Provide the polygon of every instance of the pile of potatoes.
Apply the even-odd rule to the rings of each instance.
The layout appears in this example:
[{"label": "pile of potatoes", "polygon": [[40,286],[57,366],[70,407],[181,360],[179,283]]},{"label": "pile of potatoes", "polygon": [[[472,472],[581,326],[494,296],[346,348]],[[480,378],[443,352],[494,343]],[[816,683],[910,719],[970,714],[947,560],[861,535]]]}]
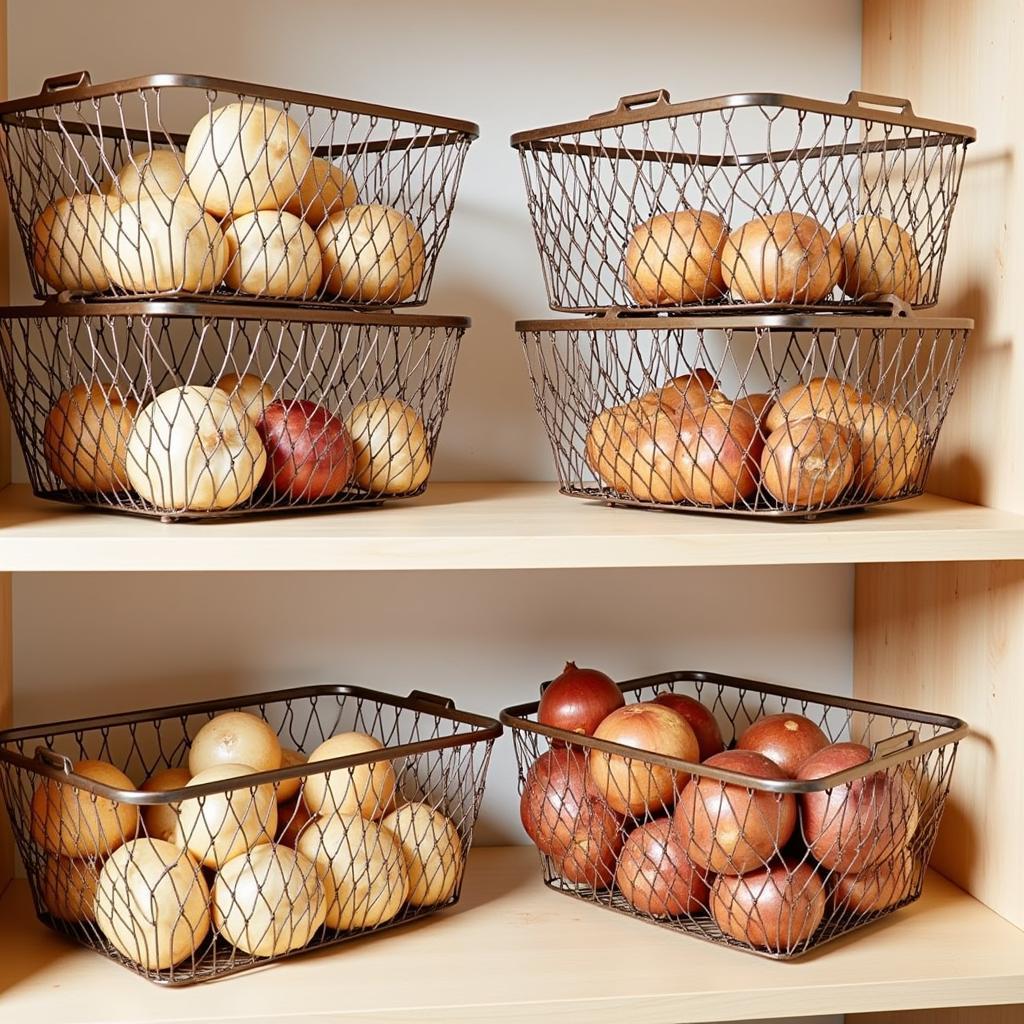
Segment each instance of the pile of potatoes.
[{"label": "pile of potatoes", "polygon": [[915,303],[922,274],[912,237],[888,218],[868,214],[841,226],[834,236],[808,214],[786,211],[753,219],[732,232],[723,219],[711,210],[681,210],[656,215],[633,230],[625,255],[626,284],[631,297],[641,306],[669,306],[714,303],[729,295],[734,302],[811,305],[825,301],[837,285],[852,299],[872,302],[890,294],[908,303]]},{"label": "pile of potatoes", "polygon": [[896,496],[917,479],[925,448],[920,426],[910,413],[875,401],[834,377],[820,377],[796,385],[778,395],[750,394],[731,400],[717,388],[717,382],[710,372],[700,367],[628,403],[603,410],[592,419],[586,439],[585,459],[602,484],[616,493],[638,501],[721,507],[751,507],[760,493],[789,509],[827,508],[835,504],[884,500]]},{"label": "pile of potatoes", "polygon": [[370,494],[391,495],[415,492],[427,479],[431,468],[425,424],[412,407],[398,399],[383,396],[356,404],[344,420],[312,400],[276,399],[274,391],[259,375],[228,373],[209,385],[166,388],[145,405],[107,380],[82,383],[62,392],[47,414],[43,430],[43,452],[50,470],[70,489],[92,495],[135,495],[160,511],[206,512],[230,509],[260,495],[295,503],[331,499],[351,484]]},{"label": "pile of potatoes", "polygon": [[143,294],[185,292],[208,293],[223,287],[244,295],[305,300],[323,298],[345,302],[391,304],[404,301],[417,291],[425,270],[424,240],[418,228],[404,213],[385,205],[360,203],[356,184],[340,166],[314,155],[302,129],[283,110],[252,100],[221,106],[199,120],[191,132],[183,155],[167,148],[135,152],[100,192],[60,197],[43,211],[33,226],[33,264],[38,275],[58,292]]},{"label": "pile of potatoes", "polygon": [[[275,957],[336,933],[376,927],[396,918],[405,907],[413,911],[446,904],[456,892],[463,871],[464,851],[458,828],[441,811],[424,802],[402,800],[393,764],[389,760],[250,786],[244,776],[384,749],[378,739],[360,732],[342,732],[321,743],[308,757],[283,747],[267,722],[246,712],[228,712],[211,719],[193,738],[186,765],[156,771],[140,788],[148,794],[213,785],[215,790],[185,800],[139,806],[105,799],[58,780],[43,780],[32,795],[30,835],[44,855],[38,879],[39,896],[51,916],[68,923],[94,926],[125,959],[148,971],[168,969],[194,957],[213,932],[241,952],[254,957]],[[111,763],[85,759],[74,764],[74,773],[119,790],[133,790],[133,782]]]}]

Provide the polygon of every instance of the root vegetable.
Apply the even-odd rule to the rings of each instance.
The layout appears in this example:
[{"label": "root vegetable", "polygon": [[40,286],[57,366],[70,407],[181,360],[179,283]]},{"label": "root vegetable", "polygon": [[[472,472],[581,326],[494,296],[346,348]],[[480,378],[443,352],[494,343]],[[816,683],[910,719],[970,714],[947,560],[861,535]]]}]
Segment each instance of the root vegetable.
[{"label": "root vegetable", "polygon": [[827,903],[824,883],[812,866],[804,863],[791,869],[783,864],[742,876],[720,875],[712,886],[710,906],[715,922],[724,933],[739,942],[777,953],[791,953],[814,935],[823,919]]},{"label": "root vegetable", "polygon": [[856,411],[860,409],[863,398],[857,390],[833,377],[817,377],[791,387],[781,394],[765,418],[766,433],[772,433],[788,421],[792,422],[811,417],[832,421],[842,425],[848,425]]},{"label": "root vegetable", "polygon": [[[793,794],[777,794],[707,777],[693,777],[684,789],[675,811],[674,820],[679,833],[687,842],[687,854],[701,868],[717,873],[740,874],[761,868],[778,855],[795,831],[797,823],[797,805]],[[743,774],[753,779],[784,780],[787,776],[779,767],[757,752],[732,750],[723,752],[706,760],[705,765]]]},{"label": "root vegetable", "polygon": [[662,704],[682,715],[687,719],[697,738],[699,746],[699,758],[701,762],[724,750],[725,746],[719,726],[712,712],[698,701],[686,695],[664,690],[653,699],[655,703]]},{"label": "root vegetable", "polygon": [[746,409],[722,400],[715,399],[698,410],[687,406],[680,415],[678,435],[683,450],[675,449],[675,464],[681,475],[687,498],[697,504],[721,507],[738,505],[750,499],[757,490],[757,468],[763,442],[756,420]]},{"label": "root vegetable", "polygon": [[855,487],[860,494],[869,498],[881,499],[893,497],[917,481],[924,450],[919,429],[911,414],[876,402],[864,401],[853,411],[851,423],[859,436],[860,459],[855,475]]},{"label": "root vegetable", "polygon": [[542,724],[590,737],[607,715],[625,704],[624,696],[611,678],[598,670],[577,667],[574,662],[567,662],[562,673],[547,686],[542,694],[537,713],[537,721]]},{"label": "root vegetable", "polygon": [[135,153],[123,164],[116,177],[107,184],[105,192],[117,201],[132,203],[140,199],[151,199],[168,207],[179,201],[200,205],[188,186],[180,156],[175,151],[168,149],[144,149]]},{"label": "root vegetable", "polygon": [[[899,768],[871,773],[860,779],[822,791],[803,794],[800,799],[804,837],[813,855],[823,867],[843,873],[856,873],[898,855],[907,847],[917,830],[920,812],[917,793]],[[797,778],[803,780],[819,779],[867,763],[870,759],[869,749],[857,743],[837,743],[824,748],[806,760],[797,773]]]},{"label": "root vegetable", "polygon": [[609,807],[598,791],[589,773],[587,757],[581,750],[570,748],[555,748],[538,757],[526,774],[520,805],[520,817],[525,830],[540,851],[552,860],[555,873],[571,884],[603,889],[611,884],[623,842],[622,821]]},{"label": "root vegetable", "polygon": [[829,739],[819,726],[802,715],[785,713],[762,717],[749,726],[741,735],[737,743],[737,749],[754,751],[763,755],[781,768],[787,776],[795,778],[797,771],[807,758],[829,744]]},{"label": "root vegetable", "polygon": [[892,858],[871,866],[860,872],[843,874],[836,881],[833,893],[833,903],[836,913],[863,915],[886,910],[910,898],[913,894],[918,882],[919,874],[914,856],[909,850],[905,849]]},{"label": "root vegetable", "polygon": [[[170,842],[174,842],[178,834],[178,803],[164,803],[144,806],[140,810],[145,832],[148,837]],[[185,768],[166,768],[151,775],[140,788],[145,792],[155,793],[186,788],[191,778],[191,773]]]},{"label": "root vegetable", "polygon": [[132,841],[117,849],[105,863],[100,874],[95,903],[96,922],[101,932],[121,954],[147,971],[162,970],[178,964],[192,956],[206,938],[210,928],[209,891],[201,870],[187,853],[161,840],[144,838]]},{"label": "root vegetable", "polygon": [[[296,798],[303,782],[303,777],[297,777],[279,782],[276,787],[276,799],[279,804],[290,802]],[[288,748],[281,748],[281,768],[295,767],[308,763],[305,755]]]},{"label": "root vegetable", "polygon": [[258,430],[266,449],[268,463],[261,484],[291,501],[314,501],[332,497],[344,488],[350,479],[354,463],[352,440],[343,422],[322,406],[310,401],[297,399],[289,401],[276,401],[269,404],[258,424]]},{"label": "root vegetable", "polygon": [[50,914],[57,919],[77,924],[95,921],[95,901],[100,869],[99,863],[92,859],[75,859],[57,856],[48,856],[45,861],[40,885],[43,901]]},{"label": "root vegetable", "polygon": [[314,861],[285,846],[261,846],[224,864],[217,875],[212,892],[212,912],[214,928],[231,944],[245,953],[259,957],[279,956],[305,946],[324,923],[327,907],[325,892]]},{"label": "root vegetable", "polygon": [[303,785],[303,798],[312,815],[360,815],[365,818],[376,819],[389,812],[396,792],[397,782],[393,765],[386,758],[348,768],[341,768],[326,772],[316,770],[318,762],[383,750],[383,745],[373,737],[359,732],[349,732],[336,735],[320,744],[309,756],[310,774]]},{"label": "root vegetable", "polygon": [[236,373],[226,373],[215,382],[214,387],[224,392],[235,401],[254,423],[258,423],[268,405],[274,401],[274,390],[259,376],[249,373],[240,375]]},{"label": "root vegetable", "polygon": [[706,907],[709,892],[707,877],[687,858],[685,841],[680,837],[670,817],[663,817],[639,826],[629,834],[619,858],[615,877],[617,885],[627,902],[639,912],[658,918],[663,918],[700,913]]},{"label": "root vegetable", "polygon": [[255,424],[235,401],[216,388],[189,386],[165,391],[139,413],[129,438],[126,462],[128,479],[141,498],[158,509],[208,511],[231,508],[250,498],[262,476],[268,459]]},{"label": "root vegetable", "polygon": [[301,194],[300,184],[308,171],[313,158],[310,146],[298,124],[283,111],[270,106],[263,100],[248,100],[213,109],[196,123],[190,134],[185,151],[185,169],[192,191],[205,208],[217,217],[236,216],[257,210],[280,209]]},{"label": "root vegetable", "polygon": [[376,303],[397,303],[409,298],[419,287],[425,268],[425,252],[423,237],[410,219],[391,207],[372,204],[351,206],[332,215],[318,230],[317,236],[323,255],[324,287],[332,295],[355,302]]},{"label": "root vegetable", "polygon": [[111,284],[129,294],[172,292],[212,292],[222,281],[228,266],[228,247],[216,220],[187,198],[182,197],[174,203],[143,198],[131,203],[122,203],[110,212],[104,220],[102,234],[102,260]]},{"label": "root vegetable", "polygon": [[796,421],[787,421],[769,436],[761,456],[762,482],[767,491],[778,501],[787,507],[804,508],[827,506],[836,501],[853,479],[859,456],[859,444],[855,433],[830,421],[818,418],[809,418]]},{"label": "root vegetable", "polygon": [[290,197],[283,209],[294,215],[302,218],[316,230],[330,216],[344,208],[358,204],[358,196],[356,184],[343,170],[325,159],[314,156],[299,184],[298,192]]},{"label": "root vegetable", "polygon": [[115,204],[105,196],[89,194],[59,198],[45,209],[33,225],[33,265],[37,274],[55,290],[88,293],[106,292],[110,287],[110,279],[103,263],[102,255],[104,226]]},{"label": "root vegetable", "polygon": [[298,851],[315,862],[326,896],[326,923],[329,928],[345,931],[375,927],[393,919],[408,899],[410,888],[409,875],[400,840],[391,830],[358,816],[333,815],[309,824],[299,835],[296,845]]},{"label": "root vegetable", "polygon": [[176,845],[186,849],[204,866],[219,869],[231,860],[259,845],[272,843],[277,829],[277,806],[272,786],[268,784],[251,786],[244,777],[254,771],[248,764],[221,764],[214,765],[195,774],[189,783],[189,788],[232,779],[232,788],[224,792],[215,792],[180,801]]},{"label": "root vegetable", "polygon": [[[133,804],[119,803],[77,787],[73,780],[46,779],[37,786],[32,795],[30,833],[33,840],[47,852],[71,858],[85,858],[105,855],[138,835],[139,809]],[[115,789],[133,791],[135,786],[124,773],[108,762],[88,759],[75,762],[72,769],[74,774]]]},{"label": "root vegetable", "polygon": [[230,288],[250,295],[292,298],[311,298],[316,296],[322,280],[321,253],[314,230],[304,221],[288,212],[264,210],[234,217],[224,230],[228,253],[224,282]]},{"label": "root vegetable", "polygon": [[422,419],[411,406],[397,399],[382,397],[355,406],[345,423],[352,440],[354,455],[353,481],[361,488],[371,493],[390,494],[410,493],[420,488],[429,476],[431,463],[426,433]]},{"label": "root vegetable", "polygon": [[905,230],[886,218],[874,215],[865,215],[851,223],[847,223],[840,227],[836,236],[841,248],[843,268],[839,284],[850,298],[873,299],[890,293],[907,302],[916,302],[921,276],[920,267],[912,238]]},{"label": "root vegetable", "polygon": [[815,304],[826,299],[837,283],[842,267],[841,245],[810,215],[784,211],[778,214],[757,218],[733,231],[728,237],[723,248],[722,261],[723,278],[735,299],[750,303]]},{"label": "root vegetable", "polygon": [[594,733],[595,738],[634,748],[639,752],[636,756],[617,755],[594,749],[589,753],[589,770],[595,787],[614,812],[641,817],[672,806],[676,793],[686,782],[688,774],[646,761],[642,751],[696,764],[700,754],[697,738],[686,718],[662,704],[643,702],[619,708],[605,718]]},{"label": "root vegetable", "polygon": [[453,822],[439,811],[422,802],[413,802],[404,805],[381,820],[381,827],[393,832],[401,843],[409,878],[408,904],[416,907],[433,906],[447,902],[453,895],[461,877],[464,861],[462,841]]},{"label": "root vegetable", "polygon": [[94,382],[89,385],[79,384],[62,393],[47,415],[43,433],[44,453],[53,472],[70,488],[95,493],[110,493],[126,490],[129,484],[126,466],[127,444],[139,407],[136,399],[124,395],[115,384]]},{"label": "root vegetable", "polygon": [[630,238],[625,257],[627,289],[640,305],[678,305],[697,302],[706,303],[719,299],[724,290],[721,263],[721,255],[729,230],[724,221],[710,210],[661,213],[637,227]]},{"label": "root vegetable", "polygon": [[232,711],[217,715],[200,728],[193,738],[189,751],[189,769],[194,776],[209,768],[224,764],[247,765],[255,772],[274,771],[282,766],[282,751],[277,735],[268,723],[258,716],[248,712]]}]

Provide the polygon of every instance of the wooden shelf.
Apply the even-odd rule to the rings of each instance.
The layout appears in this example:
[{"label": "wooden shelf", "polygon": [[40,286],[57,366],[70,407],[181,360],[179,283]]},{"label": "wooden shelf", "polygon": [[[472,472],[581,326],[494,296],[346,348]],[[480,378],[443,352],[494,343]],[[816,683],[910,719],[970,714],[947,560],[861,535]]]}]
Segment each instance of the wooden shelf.
[{"label": "wooden shelf", "polygon": [[0,492],[0,571],[427,570],[585,568],[991,560],[1024,558],[1024,516],[930,496],[870,511],[811,522],[745,519],[610,508],[561,496],[552,484],[436,484],[420,499],[371,510],[174,525],[119,515],[93,513],[34,499],[26,486],[10,486]]},{"label": "wooden shelf", "polygon": [[0,1021],[60,1024],[148,1024],[154,1022],[295,1021],[351,1020],[476,1022],[538,1020],[572,1024],[678,1024],[779,1016],[1024,1002],[1024,934],[936,874],[930,875],[921,901],[886,920],[792,963],[778,963],[723,949],[571,900],[542,887],[535,851],[523,847],[473,851],[462,905],[428,920],[351,945],[301,957],[258,972],[180,990],[161,989],[50,932],[34,920],[26,883],[12,882],[0,906]]}]

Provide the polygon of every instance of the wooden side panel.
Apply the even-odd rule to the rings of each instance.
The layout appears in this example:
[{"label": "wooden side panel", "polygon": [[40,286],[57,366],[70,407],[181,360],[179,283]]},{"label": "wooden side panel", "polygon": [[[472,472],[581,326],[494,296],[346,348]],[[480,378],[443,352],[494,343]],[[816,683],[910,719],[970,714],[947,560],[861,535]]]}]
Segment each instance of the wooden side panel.
[{"label": "wooden side panel", "polygon": [[942,281],[941,311],[976,320],[960,382],[937,451],[928,489],[956,498],[1015,511],[1024,511],[1024,448],[1019,441],[1017,408],[1024,389],[1024,344],[1020,339],[1020,284],[1024,263],[1024,103],[1024,65],[1020,53],[1024,29],[1024,7],[1019,0],[863,0],[862,89],[911,98],[918,113],[977,127],[978,140],[968,148],[967,165],[953,222]]},{"label": "wooden side panel", "polygon": [[1024,1005],[1009,1006],[912,1011],[896,1013],[875,1013],[846,1015],[846,1024],[1020,1024],[1024,1019]]},{"label": "wooden side panel", "polygon": [[855,605],[854,679],[857,696],[959,715],[969,723],[973,732],[961,745],[933,866],[1019,927],[1024,928],[1024,883],[1020,869],[1020,838],[1024,831],[1024,745],[1021,741],[1024,712],[1024,562],[858,566]]},{"label": "wooden side panel", "polygon": [[[1020,340],[1018,298],[1024,259],[1021,206],[1024,201],[1024,62],[1019,58],[1024,7],[1019,0],[863,0],[862,89],[911,98],[917,112],[976,126],[979,140],[970,147],[942,281],[942,311],[975,319],[976,327],[936,457],[928,489],[953,497],[1019,512],[1024,510],[1024,449],[1020,443],[1016,408],[1024,387],[1024,341]],[[962,744],[934,866],[1019,927],[1024,927],[1024,890],[1020,870],[1020,843],[1024,830],[1024,746],[1019,739],[1024,717],[1024,565],[1019,562],[858,566],[856,575],[854,683],[856,695],[958,714],[970,723],[974,733]],[[856,1015],[850,1024],[1022,1024],[1024,1006]]]}]

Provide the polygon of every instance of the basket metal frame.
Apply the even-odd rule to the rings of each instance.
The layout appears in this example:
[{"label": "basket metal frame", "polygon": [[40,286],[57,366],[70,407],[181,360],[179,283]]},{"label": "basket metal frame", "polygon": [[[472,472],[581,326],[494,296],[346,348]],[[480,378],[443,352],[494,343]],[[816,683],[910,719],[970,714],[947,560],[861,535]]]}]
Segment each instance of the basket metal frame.
[{"label": "basket metal frame", "polygon": [[[426,137],[402,133],[393,138],[341,143],[320,143],[310,146],[314,156],[330,159],[340,156],[406,151],[470,143],[479,137],[479,126],[475,122],[391,106],[213,76],[165,72],[94,84],[89,71],[81,70],[45,79],[38,94],[0,101],[0,125],[92,139],[103,138],[151,144],[173,144],[183,151],[189,136],[187,132],[170,131],[162,127],[132,128],[122,123],[89,123],[43,116],[45,110],[78,104],[112,99],[122,95],[165,89],[187,89],[246,97],[364,117],[376,123],[388,122],[441,130]],[[426,304],[440,252],[448,235],[448,216],[441,222],[436,249],[420,283],[410,297],[392,304],[308,297],[249,296],[242,292],[138,292],[139,297],[186,303],[204,301],[328,309],[414,308]],[[14,217],[32,275],[32,226]],[[5,148],[0,146],[0,159],[10,198],[18,193]],[[115,305],[130,301],[133,296],[88,294],[88,302]],[[57,293],[45,280],[37,285],[36,296],[50,302]],[[454,209],[462,171],[461,162],[453,175],[451,205]],[[26,116],[35,110],[40,116]]]},{"label": "basket metal frame", "polygon": [[[977,140],[975,127],[916,115],[909,99],[853,90],[844,103],[777,92],[744,92],[673,103],[666,88],[621,97],[616,107],[583,119],[513,133],[509,145],[519,153],[534,232],[551,310],[560,313],[596,313],[615,307],[610,303],[588,303],[583,293],[570,303],[568,293],[608,288],[606,281],[585,286],[571,265],[573,245],[544,237],[539,210],[556,202],[548,195],[536,195],[527,158],[533,153],[639,166],[651,165],[652,176],[661,167],[684,165],[718,170],[733,169],[742,173],[761,166],[779,168],[808,161],[933,148],[952,145],[965,147]],[[733,112],[749,107],[836,119],[849,126],[855,122],[901,128],[922,133],[919,137],[861,139],[854,150],[845,142],[739,152],[734,149],[719,151],[666,150],[657,146],[639,148],[600,139],[600,133],[637,125],[691,118],[699,123],[701,116],[718,114],[726,124]],[[749,314],[777,311],[780,305],[729,298],[728,291],[719,298],[678,305],[627,306],[635,311],[647,308],[683,314],[739,309]],[[805,309],[829,310],[858,308],[863,302],[846,296],[803,305]],[[932,292],[937,292],[945,257],[949,217],[945,234],[935,253]],[[562,188],[556,172],[549,166],[544,173],[535,168],[539,183],[547,173]],[[936,296],[923,296],[916,309],[935,305]],[[961,162],[950,206],[954,205],[962,168]],[[581,136],[597,136],[598,144],[581,141]]]},{"label": "basket metal frame", "polygon": [[[314,763],[316,773],[343,771],[378,761],[414,757],[442,750],[487,744],[481,771],[480,791],[482,795],[493,742],[503,733],[503,726],[494,718],[457,709],[453,699],[414,689],[405,698],[356,685],[320,684],[125,712],[22,727],[0,731],[0,762],[33,775],[63,783],[115,802],[141,807],[161,806],[238,789],[241,779],[231,779],[174,790],[151,792],[119,789],[73,773],[71,759],[37,746],[34,757],[23,756],[11,746],[33,741],[50,742],[57,737],[144,722],[181,719],[190,716],[244,709],[277,702],[330,697],[344,697],[422,714],[471,727],[465,731]],[[179,988],[264,967],[272,963],[415,922],[460,902],[461,880],[446,902],[418,908],[378,925],[337,934],[315,944],[270,957],[250,957],[235,964],[196,967],[193,971],[142,969],[127,960],[108,943],[92,950],[162,987]],[[242,784],[247,789],[266,784],[277,784],[311,774],[309,764],[246,775]],[[67,926],[60,927],[49,911],[39,912],[40,921],[67,937]],[[212,932],[204,942],[219,943],[220,939]],[[472,830],[463,853],[469,854]]]},{"label": "basket metal frame", "polygon": [[[877,307],[833,308],[829,312],[787,310],[753,316],[727,306],[703,311],[688,307],[685,315],[670,311],[609,307],[596,313],[568,318],[534,318],[515,321],[515,328],[523,340],[538,412],[540,408],[541,381],[537,380],[529,349],[528,335],[600,332],[716,331],[721,330],[750,333],[773,330],[794,332],[918,330],[951,331],[971,331],[974,326],[973,318],[924,316],[897,300]],[[766,518],[804,522],[851,513],[920,497],[919,491],[882,498],[868,498],[858,501],[838,501],[834,506],[809,508],[709,506],[682,501],[674,504],[635,499],[600,484],[575,486],[562,482],[558,493],[568,497],[603,503],[608,506],[666,512],[757,519]],[[564,455],[549,432],[549,438],[560,474]],[[929,465],[933,450],[927,453]]]},{"label": "basket metal frame", "polygon": [[[317,307],[291,308],[257,303],[184,299],[120,301],[69,300],[66,296],[34,306],[22,305],[0,308],[0,321],[63,319],[210,319],[322,324],[346,327],[378,327],[457,331],[464,334],[472,322],[470,317],[436,315],[387,309],[355,309]],[[209,522],[215,519],[252,518],[270,514],[334,512],[379,507],[387,502],[408,500],[424,493],[429,483],[429,477],[417,489],[401,494],[373,494],[347,487],[327,498],[299,504],[276,503],[246,504],[213,513],[182,510],[167,512],[143,507],[84,500],[79,493],[67,488],[38,489],[33,492],[44,499],[108,514],[154,519],[167,523]],[[29,437],[21,438],[20,421],[15,421],[26,458],[32,457],[27,447]]]},{"label": "basket metal frame", "polygon": [[[504,708],[499,714],[500,722],[513,731],[548,740],[548,751],[558,746],[574,747],[586,752],[595,750],[648,765],[655,765],[696,778],[709,778],[744,789],[798,797],[804,794],[823,792],[896,767],[939,748],[952,745],[953,749],[970,732],[967,723],[957,717],[859,699],[829,695],[805,689],[756,681],[717,672],[698,670],[676,670],[632,679],[616,684],[626,697],[643,691],[672,689],[677,683],[693,683],[723,691],[735,690],[760,696],[774,696],[801,708],[809,704],[878,716],[884,716],[941,730],[923,741],[913,728],[875,743],[867,763],[814,780],[775,780],[761,779],[706,764],[693,763],[541,724],[529,718],[538,712],[539,699]],[[751,955],[778,961],[791,960],[871,924],[918,900],[919,891],[883,909],[860,915],[856,921],[825,919],[815,933],[793,950],[777,951],[752,947],[724,934],[710,920],[706,927],[681,928],[676,918],[656,918],[635,910],[617,890],[595,890],[584,883],[574,884],[547,870],[547,857],[538,851],[545,874],[544,884],[554,891],[584,903],[719,946],[725,946]],[[525,776],[527,765],[519,764],[520,780]],[[550,684],[550,680],[541,684],[541,693]]]}]

